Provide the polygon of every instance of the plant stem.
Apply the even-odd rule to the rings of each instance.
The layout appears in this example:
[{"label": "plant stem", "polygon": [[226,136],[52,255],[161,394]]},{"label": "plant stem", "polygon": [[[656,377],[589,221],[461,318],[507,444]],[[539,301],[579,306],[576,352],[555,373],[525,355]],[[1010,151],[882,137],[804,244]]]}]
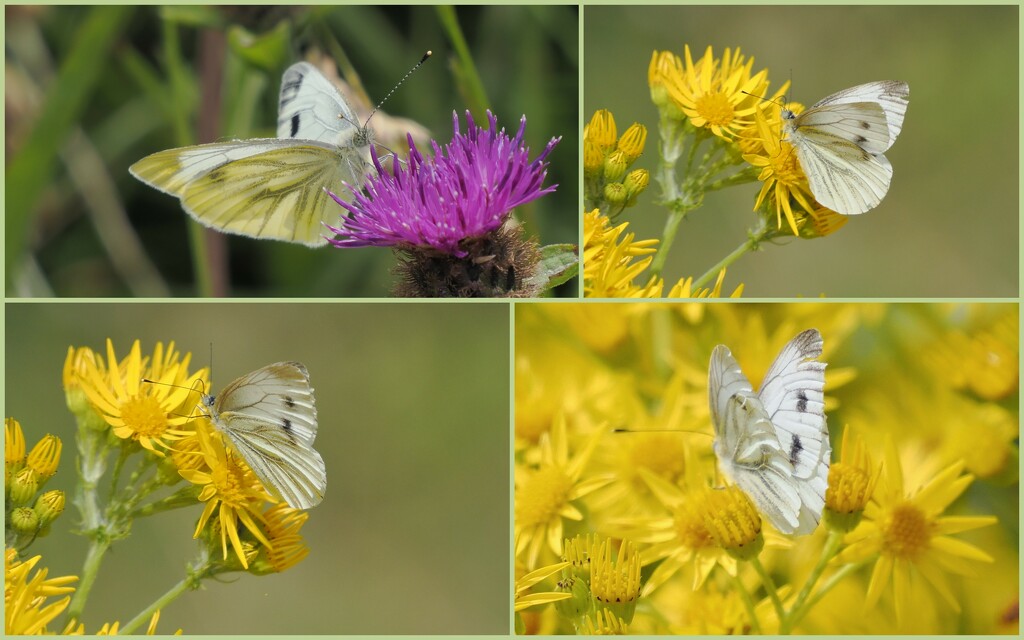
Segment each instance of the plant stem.
[{"label": "plant stem", "polygon": [[651,271],[652,275],[660,275],[668,256],[669,250],[673,243],[680,224],[685,217],[688,210],[673,208],[668,217],[663,235],[656,254],[652,262]]},{"label": "plant stem", "polygon": [[762,634],[759,621],[756,615],[756,609],[754,603],[750,594],[744,586],[738,576],[731,576],[733,582],[736,590],[738,592],[750,618],[751,630],[754,634],[758,635]]},{"label": "plant stem", "polygon": [[209,558],[205,557],[201,562],[198,568],[190,568],[187,576],[180,581],[164,594],[122,627],[119,632],[120,635],[129,635],[143,624],[147,623],[152,617],[154,613],[164,608],[187,591],[197,589],[203,580],[209,573],[211,569]]},{"label": "plant stem", "polygon": [[693,284],[693,289],[704,286],[713,279],[717,278],[720,271],[731,265],[744,254],[758,246],[765,236],[767,228],[763,226],[757,231],[751,233],[746,241],[698,278]]},{"label": "plant stem", "polygon": [[766,591],[776,611],[778,617],[781,622],[785,617],[785,611],[774,584],[770,576],[756,556],[749,561],[761,578]]},{"label": "plant stem", "polygon": [[843,534],[834,530],[830,530],[828,538],[816,565],[807,579],[792,605],[788,616],[780,620],[780,634],[788,635],[809,609],[808,604],[808,599],[814,587],[822,575],[827,565],[838,552],[842,542]]},{"label": "plant stem", "polygon": [[90,544],[83,567],[81,578],[70,603],[68,613],[70,620],[76,622],[80,619],[92,587],[98,575],[102,560],[111,543],[109,538],[104,536],[98,540],[94,539]]},{"label": "plant stem", "polygon": [[436,8],[439,18],[459,61],[456,71],[456,79],[460,80],[470,102],[470,111],[478,118],[482,119],[485,111],[490,104],[481,78],[477,69],[454,8],[450,6],[440,6]]}]

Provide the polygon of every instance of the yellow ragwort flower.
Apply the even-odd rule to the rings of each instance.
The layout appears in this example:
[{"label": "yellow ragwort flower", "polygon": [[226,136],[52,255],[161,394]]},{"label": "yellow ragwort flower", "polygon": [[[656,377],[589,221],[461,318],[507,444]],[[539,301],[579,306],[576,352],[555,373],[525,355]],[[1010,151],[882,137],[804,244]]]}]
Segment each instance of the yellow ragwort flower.
[{"label": "yellow ragwort flower", "polygon": [[847,537],[848,546],[835,558],[838,563],[852,563],[875,558],[875,563],[865,602],[867,608],[872,608],[888,585],[892,584],[897,620],[906,615],[910,592],[920,589],[921,583],[930,584],[952,610],[959,612],[959,604],[946,579],[945,571],[970,576],[975,562],[992,562],[991,556],[972,545],[950,535],[994,524],[998,521],[993,516],[948,516],[942,515],[975,479],[970,475],[961,475],[963,463],[959,461],[948,466],[922,487],[907,492],[904,487],[904,478],[900,458],[892,439],[887,437],[886,457],[882,477],[874,499],[866,508],[864,521]]},{"label": "yellow ragwort flower", "polygon": [[584,635],[628,635],[628,623],[608,609],[598,609],[596,613],[596,622],[589,615],[585,619],[582,627],[579,632]]},{"label": "yellow ragwort flower", "polygon": [[545,543],[556,557],[562,554],[563,519],[578,521],[583,519],[583,515],[573,503],[580,498],[606,485],[612,478],[607,474],[583,478],[583,472],[604,430],[596,428],[579,451],[570,454],[565,415],[560,413],[555,419],[550,432],[542,434],[540,444],[540,462],[537,468],[531,470],[517,464],[515,471],[515,519],[516,555],[525,554],[524,564],[528,567],[535,566]]},{"label": "yellow ragwort flower", "polygon": [[310,516],[306,511],[290,507],[284,503],[279,503],[265,510],[263,520],[271,546],[264,550],[268,566],[264,567],[258,559],[252,571],[257,574],[276,572],[282,572],[296,565],[308,556],[309,551],[299,531]]},{"label": "yellow ragwort flower", "polygon": [[590,590],[599,608],[613,613],[627,624],[632,621],[641,587],[640,582],[641,566],[640,557],[633,543],[628,540],[622,540],[617,553],[617,558],[613,560],[611,540],[606,538],[597,545],[591,556],[591,569]]},{"label": "yellow ragwort flower", "polygon": [[[137,339],[125,360],[119,364],[111,340],[107,339],[107,369],[97,366],[95,362],[85,361],[86,373],[79,381],[89,400],[119,438],[136,441],[146,449],[160,456],[171,443],[184,437],[190,433],[179,428],[191,419],[189,401],[196,402],[195,384],[206,383],[206,370],[201,370],[189,378],[182,364],[176,366],[160,361],[155,374],[146,367]],[[143,383],[143,378],[151,379],[160,384]],[[162,347],[159,342],[155,354],[162,354]]]},{"label": "yellow ragwort flower", "polygon": [[[727,47],[721,59],[714,58],[711,45],[706,48],[703,58],[694,63],[688,44],[684,48],[685,63],[668,65],[661,63],[659,67],[659,81],[671,99],[686,116],[694,127],[708,129],[716,136],[730,141],[741,131],[752,124],[754,113],[760,110],[761,98],[768,88],[767,69],[752,75],[753,58],[745,59],[738,48],[734,51]],[[656,51],[650,67],[660,58]]]},{"label": "yellow ragwort flower", "polygon": [[[47,579],[48,568],[37,569],[30,578],[29,574],[42,558],[37,555],[25,561],[17,560],[17,553],[14,549],[6,548],[5,556],[5,635],[39,635],[47,633],[47,625],[63,612],[70,602],[70,596],[65,595],[75,592],[74,587],[66,586],[79,580],[77,576],[65,576]],[[56,601],[47,601],[56,596],[66,596]]]},{"label": "yellow ragwort flower", "polygon": [[217,513],[216,522],[224,559],[227,559],[229,541],[243,567],[247,569],[249,565],[248,556],[239,535],[238,522],[242,523],[255,538],[266,547],[272,546],[257,521],[262,521],[261,507],[263,503],[271,500],[259,480],[238,456],[228,454],[223,441],[206,419],[202,418],[195,421],[199,447],[206,468],[179,469],[180,475],[191,483],[202,487],[198,500],[207,503],[197,524],[194,537],[198,538],[212,516]]},{"label": "yellow ragwort flower", "polygon": [[870,456],[860,435],[852,436],[852,429],[846,427],[843,433],[840,459],[830,465],[826,492],[824,516],[827,525],[843,531],[851,531],[859,522],[862,514],[873,495],[881,468],[873,466]]}]

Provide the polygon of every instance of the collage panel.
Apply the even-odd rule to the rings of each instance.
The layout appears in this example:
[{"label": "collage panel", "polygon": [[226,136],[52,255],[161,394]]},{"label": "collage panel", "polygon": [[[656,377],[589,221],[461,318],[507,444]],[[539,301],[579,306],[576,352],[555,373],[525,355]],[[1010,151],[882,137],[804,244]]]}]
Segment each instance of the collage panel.
[{"label": "collage panel", "polygon": [[144,634],[158,609],[160,634],[299,635],[322,634],[507,635],[511,627],[507,602],[510,582],[509,313],[507,305],[391,304],[107,303],[7,303],[5,312],[7,512],[7,635],[71,630]]},{"label": "collage panel", "polygon": [[1019,570],[1019,307],[1017,303],[607,303],[593,302],[515,306],[514,603],[516,634],[761,635],[1018,634]]},{"label": "collage panel", "polygon": [[[757,298],[1017,298],[1019,289],[1019,6],[620,6],[587,6],[583,27],[584,210],[585,297],[674,297],[739,295]],[[978,113],[984,113],[995,126],[977,127]]]},{"label": "collage panel", "polygon": [[577,6],[394,6],[24,6],[6,8],[6,290],[8,297],[288,297],[319,298],[576,296],[578,216],[579,152],[579,12]]}]

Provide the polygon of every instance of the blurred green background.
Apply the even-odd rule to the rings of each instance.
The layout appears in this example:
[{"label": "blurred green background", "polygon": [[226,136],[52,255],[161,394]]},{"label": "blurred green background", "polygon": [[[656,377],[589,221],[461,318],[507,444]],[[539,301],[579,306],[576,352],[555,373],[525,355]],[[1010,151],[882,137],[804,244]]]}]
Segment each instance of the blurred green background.
[{"label": "blurred green background", "polygon": [[[903,132],[887,155],[895,170],[888,197],[875,209],[853,219],[833,236],[812,241],[790,241],[787,246],[765,246],[761,253],[745,256],[728,271],[725,290],[746,282],[745,296],[914,297],[1017,297],[1018,287],[1018,137],[1018,6],[872,7],[749,6],[697,7],[590,7],[584,13],[584,119],[601,107],[613,111],[620,133],[635,120],[649,127],[646,152],[636,165],[653,170],[657,165],[657,113],[648,93],[647,72],[653,50],[670,50],[681,56],[686,43],[697,60],[709,44],[718,58],[728,46],[754,58],[754,72],[767,67],[773,91],[792,77],[791,99],[809,105],[838,90],[876,80],[906,80],[912,90]],[[760,185],[750,184],[713,193],[681,226],[664,272],[667,281],[701,274],[742,243],[754,221],[751,210]],[[639,205],[623,214],[638,238],[661,238],[667,211],[655,204],[661,188],[654,180]]]},{"label": "blurred green background", "polygon": [[[110,337],[121,360],[136,338],[150,355],[156,342],[174,340],[180,350],[193,353],[191,371],[208,364],[212,342],[214,391],[252,370],[280,360],[301,360],[308,368],[317,399],[319,429],[316,444],[329,470],[326,499],[312,511],[301,533],[311,550],[309,557],[285,573],[260,577],[243,574],[183,595],[163,611],[159,631],[168,634],[181,627],[187,634],[507,634],[509,627],[509,307],[503,304],[373,303],[225,304],[13,303],[6,304],[6,415],[21,421],[29,448],[46,433],[57,434],[65,444],[59,470],[46,487],[71,491],[76,479],[74,421],[66,408],[60,377],[68,346],[86,346],[105,354],[105,338]],[[92,634],[104,622],[127,621],[183,577],[185,565],[198,551],[192,533],[202,508],[197,506],[138,520],[129,538],[116,543],[105,558],[83,619]],[[50,576],[80,575],[87,540],[70,533],[79,518],[70,501],[50,536],[36,540],[27,553],[42,555]]]},{"label": "blurred green background", "polygon": [[[130,177],[128,166],[152,152],[197,143],[197,123],[212,123],[212,140],[274,136],[282,70],[315,48],[338,62],[346,73],[354,71],[371,102],[382,100],[428,48],[435,56],[396,90],[383,109],[388,115],[412,119],[443,144],[452,138],[452,113],[470,109],[481,123],[485,105],[497,114],[499,125],[514,133],[523,114],[528,118],[526,142],[535,158],[553,136],[564,138],[551,155],[547,184],[559,184],[557,192],[518,209],[517,216],[543,244],[578,242],[578,9],[573,6],[495,6],[450,8],[483,86],[484,99],[472,92],[441,10],[431,6],[262,7],[140,7],[24,6],[6,8],[7,291],[9,296],[196,296],[188,233],[191,222],[176,200]],[[226,235],[231,296],[388,296],[395,257],[385,248],[311,250],[297,245]],[[210,68],[223,73],[220,108],[201,97]],[[371,121],[381,138],[382,129],[410,130],[379,115]],[[558,290],[558,294],[576,296],[575,282]]]}]

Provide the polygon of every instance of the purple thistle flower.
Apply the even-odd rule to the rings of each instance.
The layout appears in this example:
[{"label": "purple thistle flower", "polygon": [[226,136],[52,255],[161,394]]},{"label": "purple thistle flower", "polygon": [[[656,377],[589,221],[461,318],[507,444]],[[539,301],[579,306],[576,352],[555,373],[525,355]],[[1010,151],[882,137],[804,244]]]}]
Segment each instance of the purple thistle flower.
[{"label": "purple thistle flower", "polygon": [[467,133],[461,134],[457,113],[453,112],[454,138],[442,149],[435,141],[431,142],[434,153],[433,159],[424,159],[409,136],[410,153],[406,168],[396,161],[391,174],[385,171],[373,152],[377,174],[367,180],[363,191],[354,191],[353,202],[348,202],[331,193],[331,197],[348,212],[338,228],[326,226],[341,237],[329,240],[337,247],[390,246],[429,248],[461,258],[469,253],[460,244],[464,239],[481,237],[500,228],[513,208],[554,191],[557,185],[541,188],[548,171],[545,159],[561,138],[552,138],[538,158],[529,162],[529,149],[522,144],[527,118],[523,115],[515,139],[510,139],[503,129],[497,130],[496,117],[488,110],[489,130],[476,127],[470,112],[466,111]]}]

